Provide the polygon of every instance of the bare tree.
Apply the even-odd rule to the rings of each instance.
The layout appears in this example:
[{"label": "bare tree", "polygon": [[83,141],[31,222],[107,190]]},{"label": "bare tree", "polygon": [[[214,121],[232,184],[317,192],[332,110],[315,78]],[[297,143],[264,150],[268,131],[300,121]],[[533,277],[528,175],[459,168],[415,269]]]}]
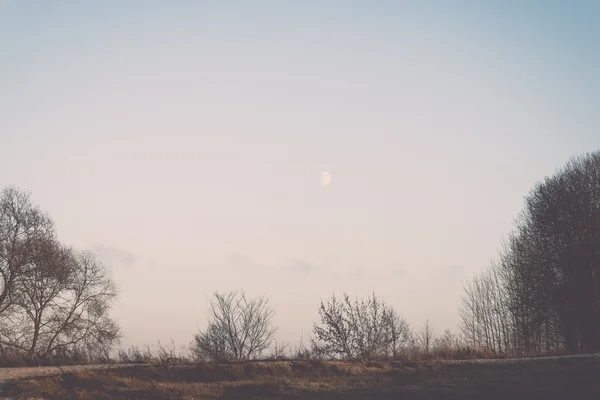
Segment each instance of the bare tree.
[{"label": "bare tree", "polygon": [[501,264],[492,264],[491,267],[474,277],[472,281],[464,285],[463,303],[459,313],[462,319],[462,331],[465,342],[471,345],[473,349],[481,350],[496,356],[507,353],[511,351],[511,340],[514,324],[510,312],[510,305],[508,301],[506,281]]},{"label": "bare tree", "polygon": [[108,316],[112,300],[117,296],[117,289],[106,268],[96,261],[92,253],[78,252],[61,244],[56,237],[52,220],[33,203],[29,193],[10,186],[0,192],[0,350],[4,356],[7,350],[31,358],[55,356],[70,356],[74,354],[107,355],[111,347],[120,339],[120,329]]},{"label": "bare tree", "polygon": [[426,354],[430,354],[435,344],[436,339],[434,329],[430,322],[428,318],[421,330],[418,334],[417,340],[419,345]]},{"label": "bare tree", "polygon": [[342,301],[338,300],[334,295],[328,303],[321,302],[319,311],[322,326],[315,324],[313,330],[314,334],[313,345],[330,357],[339,357],[349,360],[366,360],[393,355],[397,356],[409,336],[408,324],[398,316],[396,312],[373,294],[368,300],[356,300],[352,302],[346,293]]},{"label": "bare tree", "polygon": [[322,327],[314,324],[314,333],[316,337],[311,340],[314,347],[334,357],[338,356],[349,360],[358,358],[358,355],[352,342],[354,333],[348,316],[351,312],[352,305],[349,303],[348,296],[345,294],[345,301],[340,301],[334,296],[326,305],[322,300],[319,311]]},{"label": "bare tree", "polygon": [[208,313],[208,325],[205,331],[196,334],[192,350],[197,358],[215,361],[242,361],[252,359],[259,355],[271,345],[277,328],[273,327],[271,321],[275,314],[266,298],[247,299],[243,292],[232,291],[228,294],[214,293]]},{"label": "bare tree", "polygon": [[0,193],[0,316],[13,305],[13,290],[28,266],[36,255],[37,242],[55,238],[54,225],[51,219],[32,202],[30,193],[22,191],[14,187],[6,187]]},{"label": "bare tree", "polygon": [[386,332],[388,336],[386,339],[388,346],[387,354],[393,359],[395,359],[406,352],[413,339],[412,331],[407,321],[400,316],[395,309],[389,309],[387,316],[388,318],[385,325],[387,329]]},{"label": "bare tree", "polygon": [[40,243],[36,255],[17,286],[13,308],[1,321],[6,328],[0,335],[3,345],[21,352],[31,358],[56,356],[71,357],[76,354],[88,354],[94,356],[105,356],[112,347],[119,341],[121,334],[118,326],[108,315],[112,301],[116,298],[118,291],[104,266],[100,264],[91,252],[77,252],[54,241],[45,241]]}]

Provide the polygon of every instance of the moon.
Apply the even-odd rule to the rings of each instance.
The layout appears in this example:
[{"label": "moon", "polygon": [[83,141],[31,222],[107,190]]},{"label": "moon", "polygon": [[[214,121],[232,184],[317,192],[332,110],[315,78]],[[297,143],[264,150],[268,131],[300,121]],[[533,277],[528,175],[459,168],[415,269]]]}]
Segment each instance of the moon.
[{"label": "moon", "polygon": [[321,172],[321,182],[323,186],[326,186],[330,184],[331,180],[331,174],[328,172]]}]

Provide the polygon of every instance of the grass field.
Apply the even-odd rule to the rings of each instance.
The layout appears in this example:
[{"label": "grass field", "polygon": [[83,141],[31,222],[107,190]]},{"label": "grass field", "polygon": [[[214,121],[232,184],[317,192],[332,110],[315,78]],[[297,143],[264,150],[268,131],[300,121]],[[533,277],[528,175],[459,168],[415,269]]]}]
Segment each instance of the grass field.
[{"label": "grass field", "polygon": [[475,364],[469,363],[452,365],[435,362],[420,362],[376,363],[367,365],[336,362],[287,362],[251,363],[232,365],[206,365],[190,367],[139,367],[106,371],[91,371],[65,374],[58,376],[25,379],[3,384],[1,398],[88,399],[444,399],[452,398],[477,399],[600,399],[600,359],[564,359],[508,364]]}]

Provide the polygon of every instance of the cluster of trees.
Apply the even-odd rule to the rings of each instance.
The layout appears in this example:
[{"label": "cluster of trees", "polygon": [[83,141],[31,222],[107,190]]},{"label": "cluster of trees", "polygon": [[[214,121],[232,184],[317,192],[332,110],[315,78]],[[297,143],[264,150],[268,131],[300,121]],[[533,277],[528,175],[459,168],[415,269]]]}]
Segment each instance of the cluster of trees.
[{"label": "cluster of trees", "polygon": [[16,355],[30,359],[47,359],[51,357],[72,357],[83,354],[94,357],[105,356],[121,336],[119,327],[109,316],[110,305],[119,293],[106,268],[89,252],[76,250],[61,243],[58,239],[52,219],[32,202],[30,194],[8,186],[0,192],[0,354],[4,359]]},{"label": "cluster of trees", "polygon": [[461,314],[464,338],[472,347],[484,349],[493,355],[534,355],[564,352],[600,352],[600,151],[573,158],[553,176],[537,184],[525,199],[525,207],[516,221],[515,228],[504,244],[499,261],[493,264],[465,286]]},{"label": "cluster of trees", "polygon": [[346,293],[340,299],[334,296],[326,302],[322,302],[319,309],[320,323],[314,325],[309,348],[301,344],[294,349],[285,344],[277,343],[274,338],[277,328],[272,325],[274,310],[265,298],[248,299],[243,292],[234,291],[227,294],[215,293],[210,303],[207,328],[195,335],[191,350],[195,359],[216,362],[236,362],[257,359],[310,359],[341,359],[349,361],[371,361],[375,360],[419,358],[434,356],[448,358],[458,356],[457,352],[462,350],[462,357],[466,356],[460,340],[448,331],[438,337],[428,320],[419,331],[413,331],[407,322],[392,308],[374,294],[369,298],[352,300]]}]

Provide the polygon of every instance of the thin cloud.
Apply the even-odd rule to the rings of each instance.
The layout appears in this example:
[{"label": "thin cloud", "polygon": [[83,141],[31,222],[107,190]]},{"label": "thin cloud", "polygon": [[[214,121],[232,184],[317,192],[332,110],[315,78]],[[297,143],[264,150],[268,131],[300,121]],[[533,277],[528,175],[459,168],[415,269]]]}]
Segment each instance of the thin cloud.
[{"label": "thin cloud", "polygon": [[92,250],[96,255],[99,261],[110,266],[116,265],[120,265],[130,267],[136,262],[141,260],[141,258],[130,252],[124,249],[119,248],[110,246],[105,246],[101,244],[93,244],[91,247]]},{"label": "thin cloud", "polygon": [[286,269],[290,271],[300,271],[304,273],[309,273],[313,271],[314,270],[314,266],[302,260],[297,259],[293,259],[286,267]]},{"label": "thin cloud", "polygon": [[239,253],[233,253],[227,258],[226,265],[231,268],[241,270],[257,269],[259,266],[250,258]]}]

